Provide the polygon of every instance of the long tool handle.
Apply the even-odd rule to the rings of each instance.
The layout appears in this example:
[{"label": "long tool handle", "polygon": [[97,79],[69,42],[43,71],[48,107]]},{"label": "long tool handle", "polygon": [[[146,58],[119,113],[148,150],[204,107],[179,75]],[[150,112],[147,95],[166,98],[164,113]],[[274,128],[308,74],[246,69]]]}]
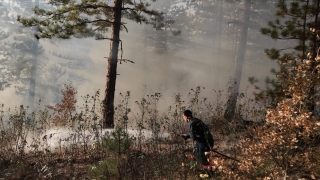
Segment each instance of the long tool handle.
[{"label": "long tool handle", "polygon": [[231,159],[235,161],[240,162],[240,160],[234,158],[221,153],[213,149],[210,151],[212,151],[226,158]]}]

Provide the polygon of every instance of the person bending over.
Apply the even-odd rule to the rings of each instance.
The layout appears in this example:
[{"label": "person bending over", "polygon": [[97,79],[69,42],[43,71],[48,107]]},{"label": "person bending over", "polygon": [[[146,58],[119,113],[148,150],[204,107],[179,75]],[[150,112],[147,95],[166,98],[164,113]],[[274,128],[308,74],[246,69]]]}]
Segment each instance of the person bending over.
[{"label": "person bending over", "polygon": [[182,137],[186,140],[190,138],[195,142],[193,153],[195,157],[199,160],[202,166],[202,169],[210,176],[212,176],[211,166],[206,157],[205,152],[209,151],[213,148],[214,144],[214,140],[212,135],[207,125],[201,120],[197,118],[193,117],[192,112],[189,110],[185,110],[183,114],[183,120],[188,123],[189,134],[181,134],[181,138]]}]

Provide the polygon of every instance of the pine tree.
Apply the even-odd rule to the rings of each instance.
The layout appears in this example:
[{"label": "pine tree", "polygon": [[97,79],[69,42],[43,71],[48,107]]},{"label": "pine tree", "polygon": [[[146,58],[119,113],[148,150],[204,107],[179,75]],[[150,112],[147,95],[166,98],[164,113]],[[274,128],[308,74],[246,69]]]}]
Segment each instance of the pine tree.
[{"label": "pine tree", "polygon": [[[16,25],[20,23],[11,23],[15,21],[15,14],[19,13],[23,13],[24,15],[28,15],[28,10],[27,12],[26,7],[30,6],[30,2],[26,1],[24,2],[18,1],[11,5],[7,3],[5,4],[3,3],[1,7],[1,18],[3,25],[0,41],[0,50],[2,53],[2,59],[1,57],[2,65],[2,75],[3,83],[5,83],[4,87],[8,87],[12,84],[15,84],[15,88],[17,93],[25,95],[29,94],[29,109],[33,109],[35,86],[36,79],[36,75],[33,70],[44,66],[41,64],[45,58],[43,55],[43,51],[42,47],[34,43],[36,41],[31,37],[33,37],[33,33],[31,29],[22,29]],[[37,53],[40,57],[38,63],[34,63],[35,55]]]},{"label": "pine tree", "polygon": [[235,58],[236,64],[235,69],[233,77],[235,78],[235,85],[234,90],[230,96],[227,104],[227,108],[225,111],[224,116],[226,119],[230,119],[234,114],[237,101],[237,95],[239,91],[240,83],[244,61],[247,43],[247,39],[248,29],[250,19],[251,7],[251,0],[245,0],[244,4],[244,8],[243,23],[240,37],[239,46],[238,45],[236,60]]},{"label": "pine tree", "polygon": [[[314,72],[318,71],[316,68],[319,63],[316,60],[318,52],[319,44],[318,34],[319,30],[319,13],[320,11],[319,0],[315,0],[297,1],[279,0],[277,4],[277,14],[278,19],[269,22],[269,27],[261,29],[261,33],[279,41],[284,41],[280,44],[284,47],[268,49],[265,51],[269,58],[276,61],[279,66],[278,70],[271,71],[276,75],[276,79],[267,78],[267,89],[257,94],[257,98],[260,100],[268,99],[270,106],[275,107],[278,103],[284,99],[292,97],[292,94],[288,92],[288,87],[296,82],[287,81],[296,72],[291,70],[303,61],[309,60],[311,64],[310,72]],[[315,110],[318,97],[316,90],[319,84],[317,77],[310,78],[310,88],[308,91],[308,101],[305,106],[312,112]]]},{"label": "pine tree", "polygon": [[[114,0],[113,5],[108,4],[108,2],[101,0],[83,0],[79,1],[67,0],[50,0],[49,4],[54,6],[55,10],[47,10],[37,7],[34,8],[34,12],[40,18],[23,18],[19,15],[17,20],[26,26],[37,26],[38,33],[36,34],[36,38],[51,38],[55,37],[63,39],[68,39],[72,37],[85,37],[94,36],[98,39],[110,39],[110,51],[108,59],[108,71],[106,79],[106,85],[104,101],[104,127],[114,127],[114,100],[117,71],[117,63],[123,60],[122,57],[118,58],[119,46],[121,42],[120,35],[120,30],[126,29],[125,24],[121,21],[123,17],[137,22],[138,23],[152,23],[152,17],[160,16],[162,14],[149,8],[150,4],[146,1],[118,0]],[[107,37],[106,35],[109,28],[111,28],[111,37]]]}]

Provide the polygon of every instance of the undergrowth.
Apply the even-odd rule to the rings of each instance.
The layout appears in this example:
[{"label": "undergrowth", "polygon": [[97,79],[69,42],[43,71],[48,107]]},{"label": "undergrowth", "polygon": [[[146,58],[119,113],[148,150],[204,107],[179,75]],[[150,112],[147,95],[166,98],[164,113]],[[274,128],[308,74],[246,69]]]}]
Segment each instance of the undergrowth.
[{"label": "undergrowth", "polygon": [[[120,95],[120,99],[115,109],[115,129],[102,129],[102,113],[99,90],[93,95],[81,96],[84,103],[82,107],[76,107],[77,98],[77,92],[70,83],[61,90],[63,98],[59,104],[53,105],[43,105],[41,101],[30,115],[27,108],[20,106],[14,109],[7,109],[1,104],[0,125],[0,179],[7,179],[157,179],[199,179],[200,166],[196,160],[188,158],[192,150],[193,143],[179,138],[176,134],[187,133],[187,128],[181,118],[184,110],[189,109],[194,112],[194,116],[198,117],[208,124],[215,139],[215,150],[233,158],[226,158],[216,153],[210,153],[210,160],[213,165],[214,179],[228,179],[232,178],[245,179],[257,179],[270,176],[270,172],[277,168],[283,168],[274,163],[278,163],[271,158],[260,159],[259,164],[252,165],[253,169],[246,163],[258,161],[249,159],[250,153],[247,153],[253,145],[261,143],[261,139],[256,137],[262,127],[268,129],[265,125],[266,108],[243,94],[238,95],[238,104],[233,119],[228,121],[223,116],[227,106],[225,101],[229,94],[220,90],[212,90],[214,100],[202,97],[201,93],[204,87],[196,87],[185,97],[179,93],[175,95],[171,104],[164,113],[159,111],[159,103],[163,98],[161,93],[154,92],[138,100],[132,105],[129,91]],[[318,146],[314,146],[314,152],[319,151]],[[139,111],[133,112],[133,105]],[[319,166],[313,166],[318,173]],[[233,160],[237,158],[240,162]],[[314,158],[319,159],[316,155]]]}]

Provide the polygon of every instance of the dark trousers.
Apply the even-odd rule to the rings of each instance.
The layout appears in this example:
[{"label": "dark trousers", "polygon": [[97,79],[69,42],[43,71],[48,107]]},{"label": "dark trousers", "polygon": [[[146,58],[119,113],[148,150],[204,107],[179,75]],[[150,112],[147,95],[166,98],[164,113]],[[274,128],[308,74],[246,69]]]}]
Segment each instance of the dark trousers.
[{"label": "dark trousers", "polygon": [[209,164],[207,160],[207,157],[205,156],[205,152],[210,150],[210,147],[207,145],[206,144],[197,142],[194,147],[194,151],[193,152],[195,156],[201,163],[201,165],[207,165]]}]

